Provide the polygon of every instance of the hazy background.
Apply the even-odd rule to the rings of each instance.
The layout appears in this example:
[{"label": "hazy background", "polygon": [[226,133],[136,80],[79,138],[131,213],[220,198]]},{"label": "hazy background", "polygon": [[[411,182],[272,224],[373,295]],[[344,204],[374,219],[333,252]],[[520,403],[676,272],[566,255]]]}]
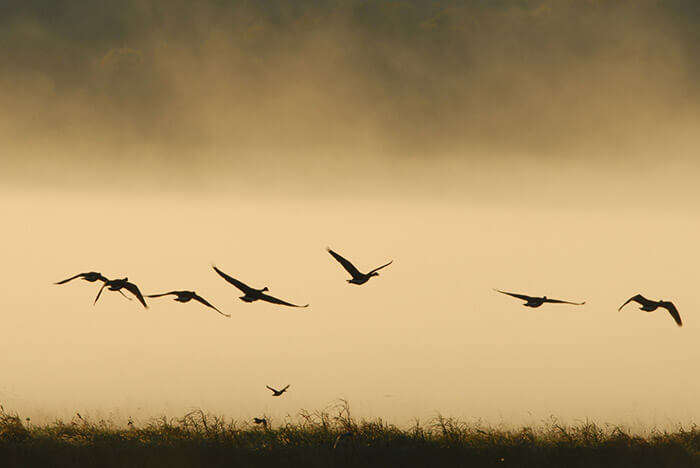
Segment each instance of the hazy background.
[{"label": "hazy background", "polygon": [[[550,415],[649,425],[694,421],[699,417],[697,260],[700,96],[700,5],[693,1],[419,1],[186,2],[154,0],[114,2],[9,1],[0,6],[0,211],[3,221],[0,280],[3,284],[0,403],[38,419],[82,413],[142,418],[199,407],[242,419],[266,413],[278,418],[347,398],[356,413],[401,422],[443,414],[499,422],[536,422]],[[97,285],[81,282],[56,287],[50,283],[92,269],[111,277],[127,276],[148,293],[193,288],[234,317],[228,320],[198,305],[153,299],[149,311],[110,292],[93,308]],[[210,263],[256,287],[269,286],[273,295],[312,307],[302,310],[239,302],[239,293],[211,271]],[[638,291],[652,298],[675,300],[686,324],[679,330],[665,311],[650,314],[616,307]],[[346,284],[344,270],[323,250],[328,244],[366,271],[392,258],[396,262],[362,288]],[[551,306],[533,310],[491,290],[495,288],[588,302],[585,307]],[[273,400],[264,386],[292,385],[285,397]]]}]

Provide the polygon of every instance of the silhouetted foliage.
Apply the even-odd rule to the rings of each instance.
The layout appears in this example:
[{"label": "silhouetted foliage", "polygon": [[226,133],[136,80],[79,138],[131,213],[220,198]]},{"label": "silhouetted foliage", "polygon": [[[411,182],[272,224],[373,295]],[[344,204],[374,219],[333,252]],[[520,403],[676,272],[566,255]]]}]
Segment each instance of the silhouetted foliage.
[{"label": "silhouetted foliage", "polygon": [[161,418],[139,427],[130,421],[126,428],[103,421],[95,423],[77,416],[69,424],[59,421],[45,425],[23,424],[19,416],[3,413],[0,419],[0,457],[5,467],[61,466],[66,467],[98,466],[103,467],[132,466],[154,467],[227,466],[293,466],[316,467],[341,466],[418,466],[605,467],[700,467],[700,430],[680,428],[676,432],[654,431],[643,437],[619,427],[601,426],[588,422],[570,426],[551,421],[539,427],[509,428],[470,424],[439,416],[429,424],[402,429],[381,420],[359,421],[352,418],[347,403],[343,402],[332,412],[301,412],[297,422],[259,426],[231,421],[196,409],[179,419]]}]

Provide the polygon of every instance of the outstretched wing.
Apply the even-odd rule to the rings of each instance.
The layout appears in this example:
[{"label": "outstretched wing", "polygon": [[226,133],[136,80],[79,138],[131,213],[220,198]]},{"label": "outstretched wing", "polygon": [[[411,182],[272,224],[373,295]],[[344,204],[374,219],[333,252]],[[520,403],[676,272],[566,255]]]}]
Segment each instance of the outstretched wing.
[{"label": "outstretched wing", "polygon": [[527,301],[529,301],[534,298],[533,297],[521,294],[513,293],[500,290],[494,289],[495,291],[514,297]]},{"label": "outstretched wing", "polygon": [[266,385],[266,389],[267,388],[272,391],[276,393],[278,392],[277,390],[271,387]]},{"label": "outstretched wing", "polygon": [[127,290],[137,297],[137,298],[142,304],[145,308],[149,308],[148,307],[142,294],[139,289],[135,284],[128,282],[126,282],[124,286]]},{"label": "outstretched wing", "polygon": [[285,392],[290,386],[289,384],[287,385],[279,391],[281,392]]},{"label": "outstretched wing", "polygon": [[679,313],[677,309],[673,303],[669,301],[664,301],[660,303],[660,306],[668,310],[671,315],[679,327],[682,326],[682,320]]},{"label": "outstretched wing", "polygon": [[103,290],[107,285],[106,281],[101,287],[99,290],[95,300],[94,301],[93,305],[95,305],[99,298]]},{"label": "outstretched wing", "polygon": [[213,269],[224,279],[228,282],[236,287],[244,293],[247,294],[255,290],[244,283],[226,274],[217,268],[216,266],[212,265]]},{"label": "outstretched wing", "polygon": [[549,299],[549,298],[545,300],[545,302],[552,303],[559,303],[577,305],[584,305],[585,303],[585,301],[580,303],[567,301],[560,300],[554,299]]},{"label": "outstretched wing", "polygon": [[64,284],[77,278],[82,278],[88,281],[93,282],[99,280],[103,282],[109,281],[109,279],[103,276],[101,273],[92,271],[94,272],[87,272],[81,273],[56,283],[55,284],[59,285]]},{"label": "outstretched wing", "polygon": [[193,295],[193,299],[208,307],[213,309],[222,315],[230,318],[231,316],[232,315],[228,314],[222,312],[203,298],[197,294],[196,293]]},{"label": "outstretched wing", "polygon": [[617,309],[619,310],[617,311],[621,311],[622,308],[630,302],[634,301],[639,303],[640,304],[644,305],[651,302],[640,294],[637,294],[629,299]]},{"label": "outstretched wing", "polygon": [[170,292],[160,294],[148,295],[144,296],[150,298],[155,298],[164,296],[169,295],[179,295],[179,291],[172,291]]},{"label": "outstretched wing", "polygon": [[375,272],[387,266],[388,266],[393,263],[393,260],[383,265],[372,270],[368,273],[370,275]]},{"label": "outstretched wing", "polygon": [[362,275],[356,267],[349,261],[329,248],[327,250],[343,267],[353,278],[361,277]]},{"label": "outstretched wing", "polygon": [[54,283],[54,284],[59,285],[61,285],[80,277],[82,277],[87,274],[85,273],[81,273],[76,275],[58,282]]},{"label": "outstretched wing", "polygon": [[303,305],[303,306],[290,303],[274,297],[263,293],[261,293],[259,297],[261,300],[276,304],[284,305],[293,307],[304,308],[309,306],[309,304]]}]

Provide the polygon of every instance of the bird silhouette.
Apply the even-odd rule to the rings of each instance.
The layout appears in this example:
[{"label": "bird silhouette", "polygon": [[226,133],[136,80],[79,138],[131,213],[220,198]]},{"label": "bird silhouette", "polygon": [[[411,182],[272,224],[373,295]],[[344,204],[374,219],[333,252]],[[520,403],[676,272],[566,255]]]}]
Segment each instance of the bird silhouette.
[{"label": "bird silhouette", "polygon": [[99,291],[94,302],[95,305],[98,300],[103,290],[107,286],[109,290],[116,291],[120,291],[121,289],[125,289],[133,294],[142,304],[145,308],[149,308],[148,307],[145,300],[138,287],[134,284],[129,282],[127,277],[122,279],[112,280],[106,281],[102,286]]},{"label": "bird silhouette", "polygon": [[267,420],[265,417],[261,418],[254,417],[253,420],[254,423],[260,425],[261,425],[265,428],[267,428],[268,421]]},{"label": "bird silhouette", "polygon": [[216,266],[212,266],[215,271],[225,280],[236,287],[244,293],[244,296],[238,297],[243,301],[248,303],[260,300],[276,304],[294,307],[304,308],[310,306],[307,304],[302,306],[293,304],[263,293],[269,290],[267,286],[261,289],[255,289],[219,270]]},{"label": "bird silhouette", "polygon": [[[67,283],[77,278],[80,278],[88,282],[102,281],[104,283],[110,280],[98,272],[84,272],[86,273],[81,273],[61,281],[53,283],[57,285],[62,285]],[[120,294],[129,300],[133,300],[125,295],[123,291],[119,290]]]},{"label": "bird silhouette", "polygon": [[619,307],[618,311],[621,311],[624,306],[633,301],[638,303],[642,306],[638,309],[648,312],[652,312],[660,307],[667,310],[673,318],[678,326],[682,327],[682,321],[679,312],[673,303],[669,301],[660,300],[658,301],[649,300],[640,294],[637,294],[626,301],[623,305]]},{"label": "bird silhouette", "polygon": [[266,389],[267,388],[273,392],[272,396],[275,397],[281,396],[284,392],[285,393],[290,386],[289,383],[288,385],[281,389],[282,390],[277,390],[269,386],[266,386]]},{"label": "bird silhouette", "polygon": [[546,296],[540,297],[535,297],[522,294],[513,293],[500,290],[494,289],[495,291],[526,301],[523,305],[527,307],[535,308],[540,306],[545,303],[559,303],[577,305],[584,305],[585,302],[578,303],[554,299],[547,298]]},{"label": "bird silhouette", "polygon": [[328,247],[327,250],[343,267],[352,277],[352,279],[346,281],[353,284],[360,285],[365,283],[374,276],[380,276],[377,271],[393,263],[393,260],[381,266],[374,269],[367,273],[362,273],[349,261]]},{"label": "bird silhouette", "polygon": [[211,304],[206,300],[193,291],[173,291],[169,292],[160,294],[148,295],[145,297],[151,298],[155,298],[164,296],[169,295],[175,295],[174,300],[178,302],[184,303],[188,302],[193,299],[210,308],[216,311],[220,314],[226,317],[231,317],[231,315],[222,312],[217,308]]}]

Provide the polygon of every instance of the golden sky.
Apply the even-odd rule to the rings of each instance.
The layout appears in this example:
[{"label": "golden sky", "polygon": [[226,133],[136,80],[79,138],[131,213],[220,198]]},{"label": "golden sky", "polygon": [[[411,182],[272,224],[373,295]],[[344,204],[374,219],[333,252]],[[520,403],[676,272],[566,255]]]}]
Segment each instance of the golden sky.
[{"label": "golden sky", "polygon": [[[552,415],[650,423],[687,420],[698,416],[693,402],[700,387],[695,370],[698,354],[693,250],[700,224],[681,212],[598,207],[528,207],[449,200],[344,200],[295,198],[252,201],[247,196],[203,197],[188,195],[101,195],[36,192],[5,194],[4,292],[3,401],[26,412],[117,411],[148,415],[199,407],[244,418],[262,411],[281,417],[302,408],[321,408],[340,397],[348,399],[358,412],[403,421],[442,414],[514,421]],[[233,317],[229,320],[196,304],[179,304],[167,298],[150,300],[148,311],[110,291],[93,307],[96,285],[79,281],[56,287],[50,283],[93,268],[112,278],[127,276],[147,293],[192,288]],[[311,302],[309,310],[238,301],[239,293],[210,270],[211,262],[254,287],[269,286],[273,295],[299,303]],[[361,288],[345,283],[346,274],[323,249],[329,244],[366,271],[392,258],[396,262]],[[618,313],[617,307],[638,291],[652,298],[674,300],[686,323],[678,329],[665,311],[647,314],[630,306]],[[495,288],[586,302],[585,306],[548,305],[534,310],[491,290]],[[292,384],[284,398],[271,401],[265,386]]]}]

